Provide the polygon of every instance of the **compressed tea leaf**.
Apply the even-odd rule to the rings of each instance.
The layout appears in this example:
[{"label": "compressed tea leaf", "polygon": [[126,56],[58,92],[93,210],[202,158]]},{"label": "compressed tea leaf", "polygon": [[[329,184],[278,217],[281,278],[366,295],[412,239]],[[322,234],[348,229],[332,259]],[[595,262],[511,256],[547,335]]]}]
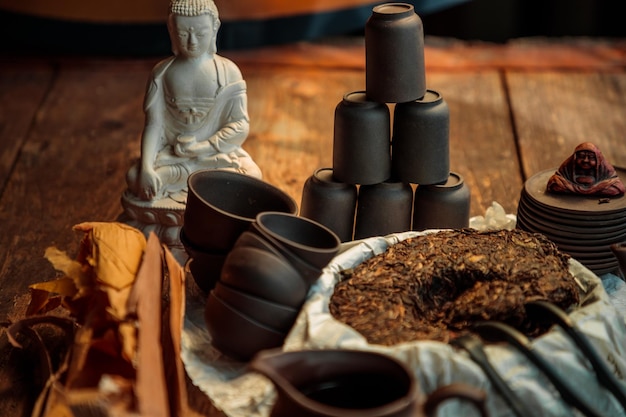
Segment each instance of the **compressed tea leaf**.
[{"label": "compressed tea leaf", "polygon": [[514,325],[529,334],[538,334],[541,330],[528,323],[524,307],[525,302],[540,299],[550,301],[564,309],[579,302],[578,288],[569,271],[569,256],[560,252],[556,246],[542,235],[516,230],[507,230],[480,232],[469,228],[428,234],[405,240],[388,248],[385,252],[362,263],[345,274],[335,288],[330,300],[329,310],[333,316],[363,334],[370,343],[388,345],[415,340],[425,339],[447,341],[456,334],[469,330],[475,321],[498,320]]}]

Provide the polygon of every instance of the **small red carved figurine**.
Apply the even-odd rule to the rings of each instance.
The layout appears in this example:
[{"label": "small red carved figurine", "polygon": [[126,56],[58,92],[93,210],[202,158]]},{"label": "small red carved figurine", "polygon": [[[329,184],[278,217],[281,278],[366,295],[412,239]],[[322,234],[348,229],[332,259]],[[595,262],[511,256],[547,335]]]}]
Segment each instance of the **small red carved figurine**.
[{"label": "small red carved figurine", "polygon": [[597,146],[589,142],[585,142],[576,147],[573,154],[563,162],[553,176],[548,180],[547,187],[548,191],[556,193],[567,193],[587,195],[610,196],[616,196],[623,195],[626,191],[625,187],[616,172],[614,168],[604,157],[602,153]]}]

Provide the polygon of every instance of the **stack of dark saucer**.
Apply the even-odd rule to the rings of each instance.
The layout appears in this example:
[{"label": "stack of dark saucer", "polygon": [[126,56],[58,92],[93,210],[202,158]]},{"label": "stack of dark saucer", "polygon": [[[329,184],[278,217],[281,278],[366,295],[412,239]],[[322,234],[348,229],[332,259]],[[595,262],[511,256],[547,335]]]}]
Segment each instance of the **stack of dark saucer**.
[{"label": "stack of dark saucer", "polygon": [[[612,197],[608,198],[595,196],[555,194],[546,191],[547,182],[556,170],[552,169],[538,173],[527,180],[521,192],[517,215],[517,227],[526,231],[542,233],[556,244],[561,251],[570,255],[598,275],[615,272],[619,269],[618,262],[610,248],[611,244],[626,241],[626,196]],[[626,170],[615,167],[619,178],[626,178]]]}]

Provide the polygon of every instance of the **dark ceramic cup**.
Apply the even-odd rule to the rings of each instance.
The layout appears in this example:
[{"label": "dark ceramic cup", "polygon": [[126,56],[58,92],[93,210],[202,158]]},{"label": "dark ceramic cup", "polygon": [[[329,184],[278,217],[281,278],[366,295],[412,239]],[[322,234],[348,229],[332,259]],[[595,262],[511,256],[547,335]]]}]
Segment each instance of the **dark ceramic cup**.
[{"label": "dark ceramic cup", "polygon": [[335,180],[350,184],[372,184],[384,181],[390,177],[391,169],[391,121],[389,108],[386,104],[370,101],[362,90],[345,94],[341,102],[336,106],[334,118],[333,163],[333,176]]},{"label": "dark ceramic cup", "polygon": [[414,10],[413,5],[406,3],[386,3],[374,7],[370,17],[365,24],[366,86],[367,95],[371,100],[382,103],[400,103],[420,99],[426,92],[423,25],[421,20]]},{"label": "dark ceramic cup", "polygon": [[213,288],[220,277],[222,268],[228,252],[216,251],[204,251],[190,244],[182,230],[181,229],[180,240],[184,248],[190,259],[188,269],[200,290],[206,294]]},{"label": "dark ceramic cup", "polygon": [[249,228],[258,213],[265,211],[273,211],[297,214],[297,204],[289,195],[271,184],[257,178],[234,172],[222,170],[202,170],[190,174],[188,181],[188,195],[184,218],[183,230],[190,244],[207,251],[229,251],[241,233]]},{"label": "dark ceramic cup", "polygon": [[306,263],[316,268],[323,269],[338,252],[341,242],[333,231],[319,223],[309,219],[285,213],[275,212],[263,212],[258,215],[253,225],[253,230],[257,231],[272,242],[278,242],[280,248],[284,248]]},{"label": "dark ceramic cup", "polygon": [[220,281],[239,290],[263,299],[295,308],[299,308],[304,302],[310,286],[302,279],[300,274],[284,257],[272,252],[254,247],[242,246],[236,246],[228,253],[221,272]]},{"label": "dark ceramic cup", "polygon": [[324,225],[335,232],[343,243],[352,240],[357,197],[357,185],[336,181],[333,177],[333,168],[319,168],[304,183],[300,208],[300,215]]},{"label": "dark ceramic cup", "polygon": [[249,231],[243,232],[235,244],[234,248],[241,247],[253,247],[270,252],[282,257],[294,267],[298,272],[307,285],[311,285],[322,273],[321,269],[310,264],[302,259],[282,245],[276,240],[266,235],[258,229],[256,223],[253,223]]},{"label": "dark ceramic cup", "polygon": [[205,323],[211,338],[211,344],[221,352],[235,359],[246,361],[250,359],[257,353],[263,350],[281,346],[286,336],[286,332],[282,332],[260,323],[252,318],[245,315],[220,298],[213,291],[209,294],[205,308]]},{"label": "dark ceramic cup", "polygon": [[229,286],[221,282],[217,282],[213,291],[215,295],[243,314],[266,326],[279,331],[284,332],[288,331],[292,326],[299,313],[298,309],[269,301],[252,295]]},{"label": "dark ceramic cup", "polygon": [[449,156],[449,110],[446,102],[438,92],[429,89],[423,98],[418,100],[396,104],[394,114],[392,140],[392,176],[400,181],[423,185],[440,184],[447,181],[450,169]]},{"label": "dark ceramic cup", "polygon": [[413,200],[413,190],[410,184],[392,181],[373,185],[361,186],[359,192],[355,225],[355,239],[361,239],[369,237],[379,236],[411,230],[411,216]]},{"label": "dark ceramic cup", "polygon": [[469,226],[470,208],[470,191],[462,176],[455,172],[451,172],[448,180],[445,184],[437,185],[419,185],[415,192],[412,229],[418,231],[433,229],[462,228]]}]

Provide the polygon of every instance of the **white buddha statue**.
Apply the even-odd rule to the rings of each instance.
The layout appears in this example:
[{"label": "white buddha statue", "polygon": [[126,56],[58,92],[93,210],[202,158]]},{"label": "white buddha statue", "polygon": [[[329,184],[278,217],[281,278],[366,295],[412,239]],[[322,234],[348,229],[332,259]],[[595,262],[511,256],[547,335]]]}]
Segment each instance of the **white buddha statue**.
[{"label": "white buddha statue", "polygon": [[144,103],[145,121],[141,142],[141,157],[129,170],[127,176],[128,190],[122,195],[122,203],[129,223],[146,231],[154,230],[166,244],[178,244],[178,233],[182,222],[187,193],[187,178],[192,172],[202,169],[226,169],[261,178],[261,171],[246,151],[241,147],[249,132],[249,120],[247,110],[246,84],[238,67],[231,61],[216,54],[216,39],[220,23],[217,9],[212,0],[173,0],[170,4],[167,24],[174,55],[160,62],[154,67],[148,85]]}]

